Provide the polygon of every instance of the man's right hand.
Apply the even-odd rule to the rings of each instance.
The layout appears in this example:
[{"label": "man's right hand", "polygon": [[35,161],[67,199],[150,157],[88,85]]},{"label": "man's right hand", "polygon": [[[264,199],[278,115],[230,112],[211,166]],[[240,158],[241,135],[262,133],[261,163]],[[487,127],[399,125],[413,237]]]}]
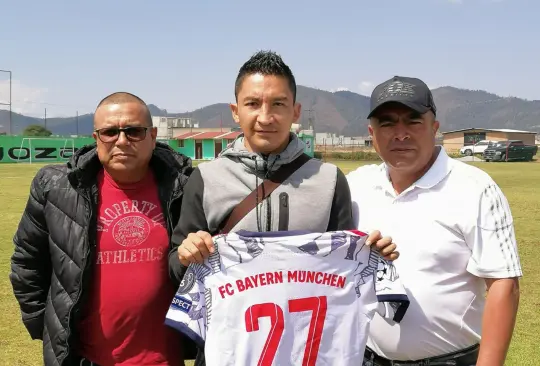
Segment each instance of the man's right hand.
[{"label": "man's right hand", "polygon": [[214,246],[212,236],[208,233],[203,231],[199,231],[196,233],[190,233],[178,248],[178,254],[181,264],[186,267],[191,263],[203,263],[204,259],[214,252]]}]

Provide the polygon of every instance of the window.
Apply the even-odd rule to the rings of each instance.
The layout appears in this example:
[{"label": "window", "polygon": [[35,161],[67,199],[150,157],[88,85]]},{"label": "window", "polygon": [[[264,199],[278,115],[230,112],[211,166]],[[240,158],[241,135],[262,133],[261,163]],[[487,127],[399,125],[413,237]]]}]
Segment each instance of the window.
[{"label": "window", "polygon": [[178,146],[180,147],[184,147],[184,141],[185,140],[181,139],[179,140],[178,141]]},{"label": "window", "polygon": [[464,133],[464,144],[465,146],[469,145],[473,145],[479,141],[487,139],[486,138],[486,133],[484,132],[479,132],[477,133]]}]

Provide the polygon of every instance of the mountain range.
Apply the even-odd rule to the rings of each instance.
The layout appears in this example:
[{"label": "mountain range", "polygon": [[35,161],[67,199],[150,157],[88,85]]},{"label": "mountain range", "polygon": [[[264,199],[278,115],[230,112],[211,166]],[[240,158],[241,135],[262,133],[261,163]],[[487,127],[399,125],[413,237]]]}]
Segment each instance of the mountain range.
[{"label": "mountain range", "polygon": [[[505,128],[540,132],[540,100],[530,101],[513,97],[502,97],[485,91],[461,89],[449,86],[432,89],[437,109],[437,116],[443,132],[458,129],[474,127],[479,128]],[[304,128],[312,121],[317,132],[325,132],[348,136],[365,136],[367,132],[367,117],[369,110],[369,97],[349,91],[340,91],[332,92],[298,85],[297,99],[302,105],[302,115],[300,121]],[[148,105],[153,116],[176,116],[191,117],[199,121],[201,127],[235,127],[228,103],[216,103],[185,113],[170,113],[152,104]],[[91,135],[93,123],[93,114],[78,115],[78,128],[76,117],[62,118],[47,118],[47,128],[56,135]],[[30,117],[12,113],[12,132],[19,135],[28,125],[35,124],[44,125],[44,119]],[[0,109],[0,132],[9,130],[9,112]]]}]

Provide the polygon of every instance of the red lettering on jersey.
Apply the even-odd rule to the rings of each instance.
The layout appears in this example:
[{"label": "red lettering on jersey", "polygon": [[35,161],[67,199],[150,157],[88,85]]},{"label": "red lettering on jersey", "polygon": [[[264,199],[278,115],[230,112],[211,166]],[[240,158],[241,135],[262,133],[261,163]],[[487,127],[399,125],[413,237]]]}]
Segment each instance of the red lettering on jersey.
[{"label": "red lettering on jersey", "polygon": [[239,292],[243,292],[245,290],[245,286],[243,282],[244,281],[240,279],[236,281],[236,284]]},{"label": "red lettering on jersey", "polygon": [[273,273],[270,272],[266,273],[266,279],[268,283],[268,284],[283,283],[283,273],[281,272],[275,272]]},{"label": "red lettering on jersey", "polygon": [[[261,273],[256,275],[252,275],[236,281],[236,285],[239,292],[258,287],[280,283],[283,283],[283,272],[268,272],[266,273]],[[224,298],[224,293],[221,297]]]},{"label": "red lettering on jersey", "polygon": [[313,283],[325,285],[335,287],[344,288],[346,279],[345,277],[340,275],[320,272],[308,271],[288,271],[287,278],[288,282]]},{"label": "red lettering on jersey", "polygon": [[337,286],[335,287],[343,288],[345,287],[345,283],[346,279],[344,276],[337,276]]},{"label": "red lettering on jersey", "polygon": [[257,280],[258,282],[259,280],[260,286],[264,286],[267,285],[265,274],[259,274],[255,276],[251,276],[252,280],[254,280],[255,284],[257,284]]},{"label": "red lettering on jersey", "polygon": [[[244,277],[245,287],[246,290],[252,288],[257,287],[257,283],[253,284],[250,278],[251,277],[246,277],[245,279]],[[255,281],[257,277],[256,276],[252,276],[255,277]]]},{"label": "red lettering on jersey", "polygon": [[271,285],[275,283],[274,280],[274,273],[268,272],[270,273],[266,273],[265,278],[265,279],[267,285]]},{"label": "red lettering on jersey", "polygon": [[288,271],[288,282],[298,282],[298,271]]},{"label": "red lettering on jersey", "polygon": [[331,285],[330,280],[331,282],[331,275],[327,273],[324,273],[324,277],[323,282],[325,285],[329,286]]},{"label": "red lettering on jersey", "polygon": [[225,297],[225,293],[230,296],[231,296],[234,294],[234,290],[232,289],[232,285],[229,283],[225,284],[227,285],[221,286],[218,289],[221,296],[223,298]]}]

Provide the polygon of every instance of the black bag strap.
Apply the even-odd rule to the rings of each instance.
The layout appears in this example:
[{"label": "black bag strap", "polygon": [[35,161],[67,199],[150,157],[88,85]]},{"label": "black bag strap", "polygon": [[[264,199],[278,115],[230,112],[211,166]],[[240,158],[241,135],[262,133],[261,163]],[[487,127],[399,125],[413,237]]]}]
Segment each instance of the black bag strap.
[{"label": "black bag strap", "polygon": [[252,210],[257,206],[257,196],[262,197],[261,201],[265,200],[270,194],[298,169],[311,159],[308,155],[304,153],[290,163],[283,165],[279,168],[268,178],[263,180],[261,184],[240,202],[223,222],[220,233],[227,233],[243,218]]}]

